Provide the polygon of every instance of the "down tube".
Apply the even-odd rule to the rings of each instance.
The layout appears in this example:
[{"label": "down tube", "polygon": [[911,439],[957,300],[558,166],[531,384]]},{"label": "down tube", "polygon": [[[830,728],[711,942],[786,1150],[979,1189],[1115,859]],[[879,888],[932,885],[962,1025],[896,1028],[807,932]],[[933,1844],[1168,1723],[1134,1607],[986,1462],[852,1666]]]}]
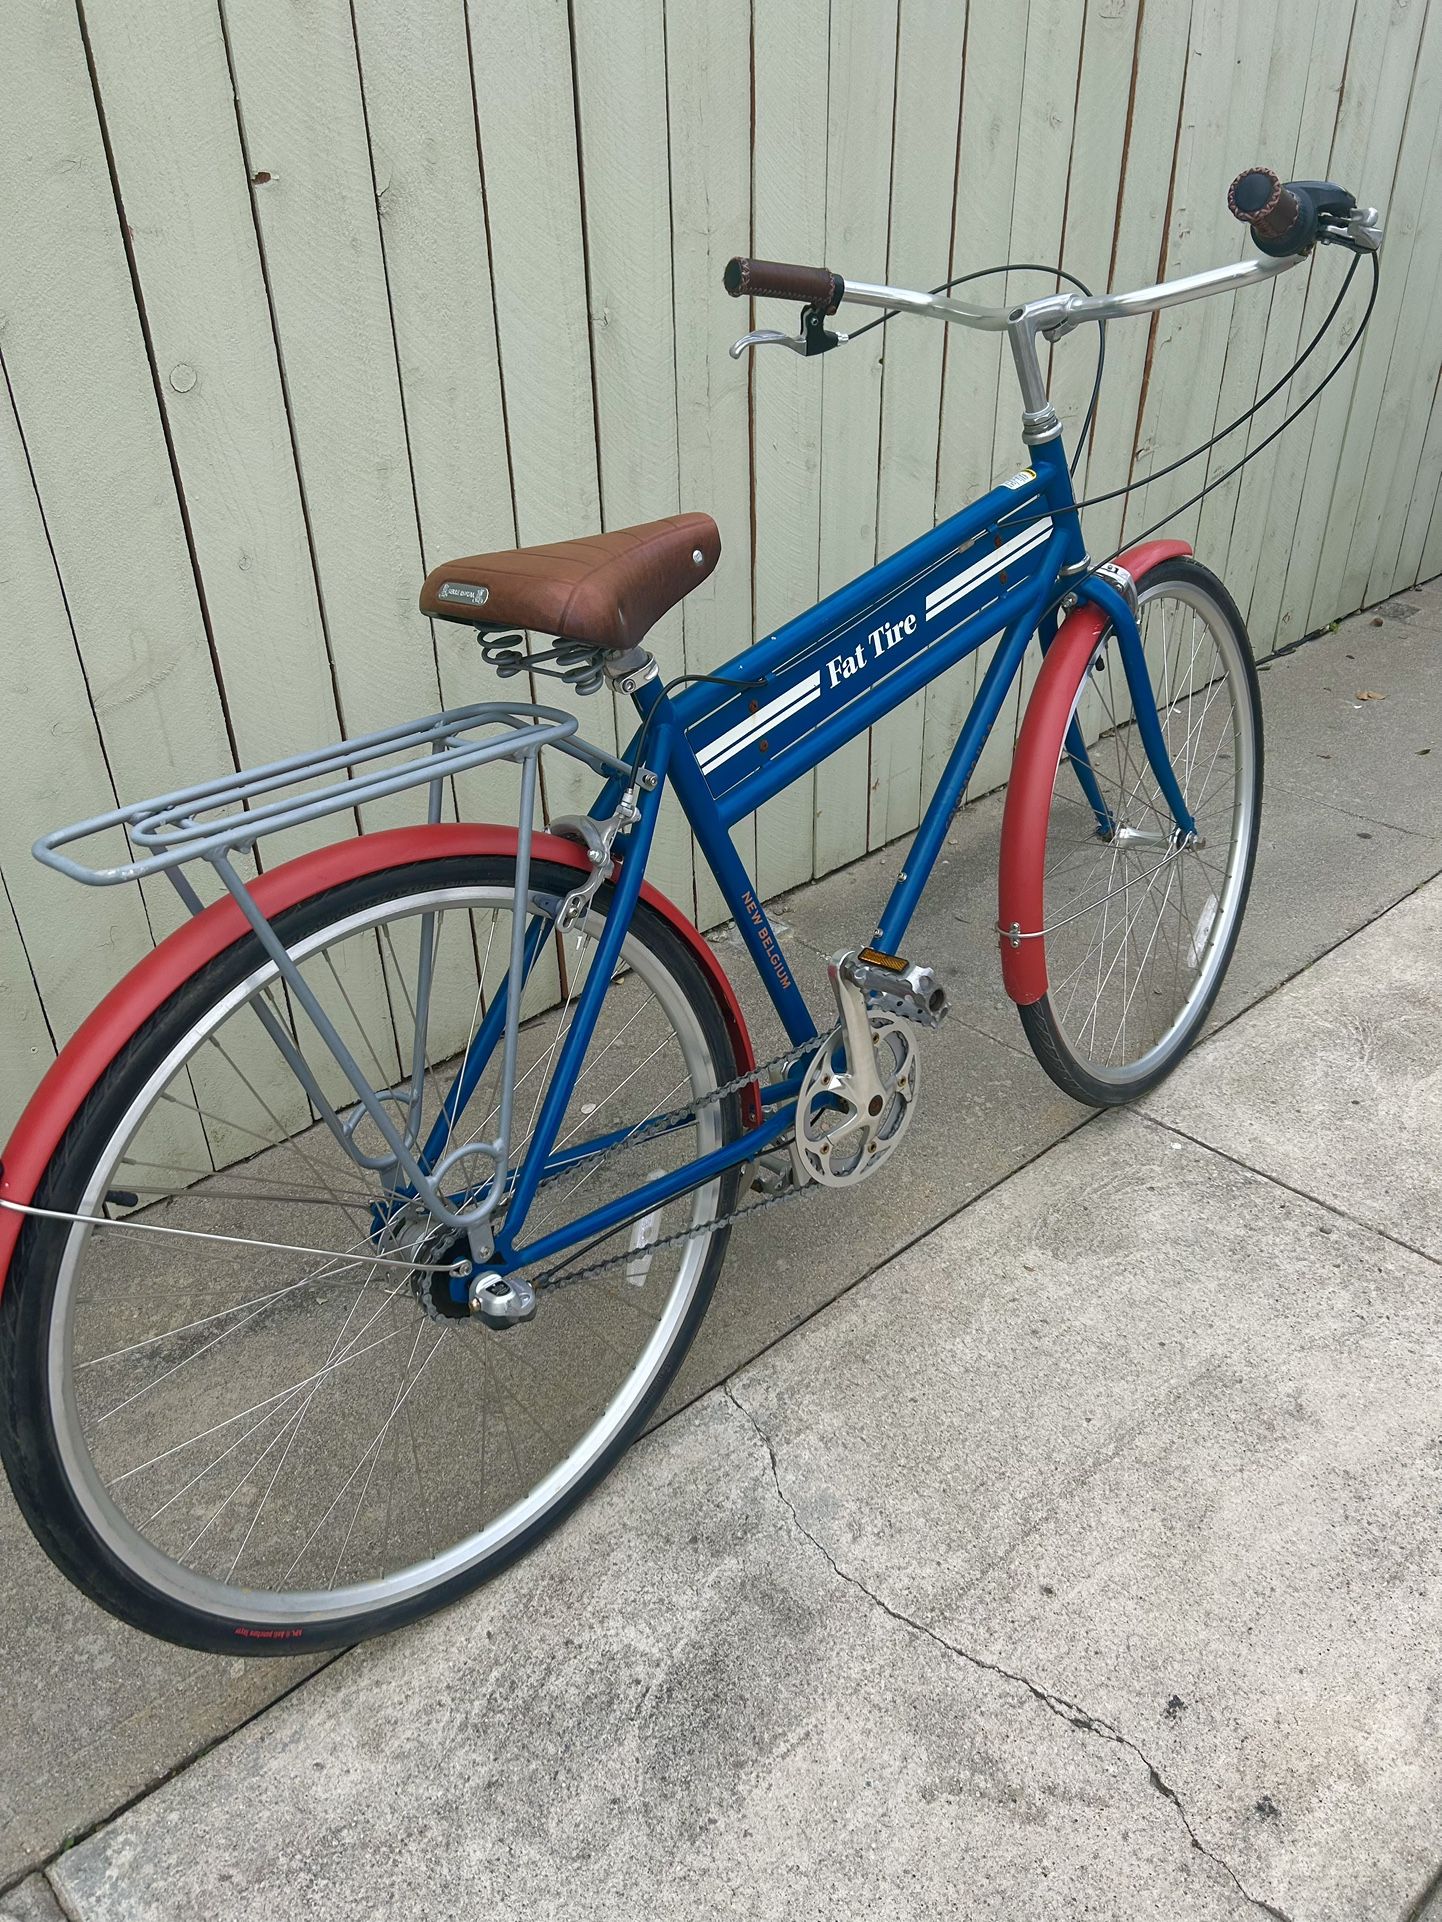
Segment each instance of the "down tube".
[{"label": "down tube", "polygon": [[1009,690],[1047,602],[1055,591],[1056,569],[1064,557],[1065,533],[1049,542],[1045,565],[1038,571],[1039,591],[1006,631],[982,681],[877,927],[876,945],[886,952],[899,953],[907,926],[937,858],[963,792]]}]

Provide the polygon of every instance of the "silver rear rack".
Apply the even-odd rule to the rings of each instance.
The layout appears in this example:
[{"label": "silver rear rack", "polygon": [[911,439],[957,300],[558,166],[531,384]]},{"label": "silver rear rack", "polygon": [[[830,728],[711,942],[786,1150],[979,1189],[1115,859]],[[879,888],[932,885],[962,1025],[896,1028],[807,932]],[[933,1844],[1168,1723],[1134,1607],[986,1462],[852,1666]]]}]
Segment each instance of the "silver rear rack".
[{"label": "silver rear rack", "polygon": [[[48,833],[32,849],[38,861],[89,887],[124,883],[249,847],[264,837],[413,787],[432,786],[432,817],[439,818],[440,784],[449,777],[495,761],[525,762],[548,746],[556,747],[607,775],[628,773],[626,763],[576,737],[577,718],[561,710],[520,703],[491,702],[457,708],[130,804]],[[138,854],[130,862],[108,867],[88,865],[59,850],[116,828],[124,829]],[[287,797],[279,792],[318,780],[326,784]],[[413,751],[415,756],[397,765],[372,764]]]},{"label": "silver rear rack", "polygon": [[[347,1114],[333,1104],[295,1034],[263,998],[253,1004],[257,1019],[338,1142],[359,1168],[377,1174],[393,1201],[422,1200],[432,1220],[470,1236],[474,1258],[484,1258],[489,1216],[506,1193],[510,1173],[512,1102],[521,1001],[527,974],[527,920],[544,909],[531,897],[529,881],[542,748],[555,747],[609,779],[634,777],[629,764],[577,736],[577,718],[561,710],[524,703],[492,702],[457,708],[125,806],[44,835],[33,847],[39,861],[88,887],[114,885],[165,873],[192,915],[205,906],[182,867],[203,859],[219,878],[349,1083],[358,1104]],[[439,823],[447,778],[499,760],[519,764],[520,779],[511,939],[504,997],[501,1088],[496,1133],[453,1142],[432,1167],[425,1162],[420,1133],[425,1061],[420,1045],[407,1082],[393,1089],[376,1088],[333,1023],[231,858],[265,837],[411,788],[428,787],[427,819]],[[115,829],[125,830],[135,858],[114,867],[89,865],[60,850]],[[418,1038],[423,1032],[431,991],[431,943],[421,941],[413,996]],[[489,1179],[467,1181],[461,1196],[446,1194],[447,1175],[476,1156],[489,1164]],[[367,1116],[381,1136],[380,1152],[362,1150],[355,1131]]]}]

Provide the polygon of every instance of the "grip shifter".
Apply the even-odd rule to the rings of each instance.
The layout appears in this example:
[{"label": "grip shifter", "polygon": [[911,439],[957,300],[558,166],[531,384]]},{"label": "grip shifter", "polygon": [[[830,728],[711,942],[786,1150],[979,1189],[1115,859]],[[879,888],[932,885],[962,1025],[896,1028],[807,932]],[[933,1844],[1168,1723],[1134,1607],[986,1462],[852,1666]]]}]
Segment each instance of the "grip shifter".
[{"label": "grip shifter", "polygon": [[1270,168],[1251,168],[1237,175],[1228,192],[1228,206],[1235,218],[1249,225],[1259,251],[1274,257],[1301,256],[1319,242],[1344,245],[1355,251],[1377,251],[1381,240],[1380,222],[1372,209],[1359,209],[1352,194],[1332,182],[1305,180],[1282,183]]}]

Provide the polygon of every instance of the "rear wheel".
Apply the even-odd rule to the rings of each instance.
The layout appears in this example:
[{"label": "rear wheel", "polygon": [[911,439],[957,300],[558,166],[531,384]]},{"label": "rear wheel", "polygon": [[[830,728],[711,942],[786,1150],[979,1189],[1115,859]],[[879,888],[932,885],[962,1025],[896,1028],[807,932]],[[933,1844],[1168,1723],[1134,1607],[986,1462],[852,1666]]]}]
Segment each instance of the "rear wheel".
[{"label": "rear wheel", "polygon": [[[1041,999],[1018,1008],[1027,1037],[1045,1071],[1071,1097],[1094,1106],[1120,1105],[1153,1087],[1175,1066],[1199,1034],[1231,959],[1245,910],[1259,831],[1263,764],[1261,707],[1254,661],[1241,616],[1217,576],[1188,558],[1162,562],[1139,583],[1138,620],[1167,752],[1198,835],[1182,842],[1142,746],[1114,633],[1108,628],[1075,689],[1072,727],[1059,755],[1046,833],[1042,934],[1048,987]],[[1073,755],[1079,736],[1086,756]]]},{"label": "rear wheel", "polygon": [[[473,1588],[551,1530],[617,1460],[654,1409],[699,1326],[723,1259],[728,1231],[706,1226],[735,1206],[735,1173],[671,1201],[645,1223],[648,1239],[683,1238],[541,1295],[534,1320],[502,1329],[452,1311],[441,1245],[376,1231],[381,1192],[315,1118],[256,1013],[267,1008],[317,1065],[325,1057],[257,941],[247,936],[181,988],[105,1071],[60,1145],[35,1198],[44,1207],[186,1232],[29,1220],[1,1302],[0,1450],[25,1516],[54,1561],[95,1600],[142,1629],[197,1648],[270,1653],[346,1645],[426,1613]],[[342,885],[279,916],[277,930],[358,1061],[421,1140],[435,1120],[453,1068],[506,972],[515,865],[499,858],[419,863]],[[556,1143],[573,1151],[679,1109],[690,1118],[627,1148],[574,1160],[541,1187],[520,1240],[530,1241],[733,1138],[741,1125],[735,1096],[698,1101],[737,1074],[729,1035],[710,983],[665,921],[642,905],[634,916]],[[604,922],[610,890],[602,889],[582,924],[543,946],[526,993],[515,1089],[513,1162],[518,1162]],[[481,1137],[498,1094],[500,1049],[457,1125]],[[531,902],[554,905],[577,881],[573,870],[532,865]],[[423,947],[435,961],[429,1004],[414,987]],[[633,1247],[626,1228],[574,1265]],[[456,1190],[486,1179],[457,1165]]]}]

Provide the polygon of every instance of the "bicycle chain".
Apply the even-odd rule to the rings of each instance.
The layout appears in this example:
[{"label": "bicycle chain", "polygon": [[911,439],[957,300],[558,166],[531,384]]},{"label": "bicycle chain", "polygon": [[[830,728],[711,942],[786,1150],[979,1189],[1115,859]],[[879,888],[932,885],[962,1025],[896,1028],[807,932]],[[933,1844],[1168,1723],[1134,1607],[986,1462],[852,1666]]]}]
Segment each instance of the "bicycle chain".
[{"label": "bicycle chain", "polygon": [[[596,1157],[595,1166],[600,1167],[607,1157],[650,1139],[653,1135],[693,1117],[696,1111],[742,1091],[765,1076],[791,1067],[805,1056],[833,1043],[841,1031],[839,1025],[828,1034],[790,1048],[677,1109],[639,1124],[635,1131]],[[648,1244],[644,1252],[650,1257],[663,1248],[684,1244],[699,1235],[710,1234],[782,1202],[796,1198],[816,1184],[799,1184],[707,1222],[682,1229]],[[635,1251],[628,1247],[578,1269],[564,1270],[564,1264],[546,1272],[532,1284],[537,1292],[555,1290],[589,1278],[632,1259]],[[785,1146],[785,1137],[770,1145]],[[609,1232],[619,1233],[624,1223]]]}]

